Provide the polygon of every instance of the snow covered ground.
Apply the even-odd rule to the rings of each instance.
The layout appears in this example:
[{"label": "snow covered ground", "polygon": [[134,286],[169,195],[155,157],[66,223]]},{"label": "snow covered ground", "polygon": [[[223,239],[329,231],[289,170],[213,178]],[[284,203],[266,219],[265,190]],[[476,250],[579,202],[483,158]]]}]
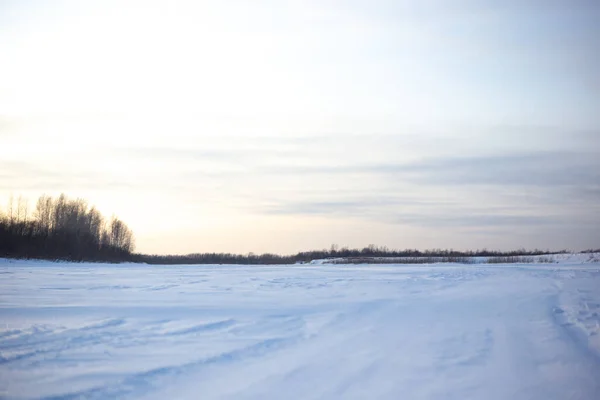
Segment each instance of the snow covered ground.
[{"label": "snow covered ground", "polygon": [[462,265],[366,265],[228,266],[166,266],[79,264],[0,260],[0,399],[102,399],[107,398],[186,399],[600,399],[600,264],[563,260],[558,264]]},{"label": "snow covered ground", "polygon": [[[548,254],[525,256],[488,256],[466,257],[457,257],[465,260],[464,264],[489,264],[506,263],[508,258],[508,263],[522,263],[526,264],[535,263],[541,264],[556,263],[567,263],[571,264],[592,263],[600,263],[600,253],[596,252],[586,252],[582,253],[570,253]],[[343,257],[311,260],[310,264],[320,265],[321,264],[350,264],[354,263],[367,264],[369,260],[373,263],[379,264],[384,263],[394,263],[398,264],[403,262],[411,264],[439,262],[442,262],[449,257],[422,256],[412,257]]]}]

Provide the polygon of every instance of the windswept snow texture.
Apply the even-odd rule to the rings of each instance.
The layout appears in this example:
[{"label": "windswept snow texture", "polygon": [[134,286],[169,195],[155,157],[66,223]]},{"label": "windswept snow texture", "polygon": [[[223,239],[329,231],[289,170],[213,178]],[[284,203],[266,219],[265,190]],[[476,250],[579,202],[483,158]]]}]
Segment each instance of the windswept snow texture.
[{"label": "windswept snow texture", "polygon": [[163,266],[79,264],[0,260],[0,397],[8,399],[111,399],[116,398],[169,399],[600,399],[600,264],[510,265],[344,265],[252,266]]}]

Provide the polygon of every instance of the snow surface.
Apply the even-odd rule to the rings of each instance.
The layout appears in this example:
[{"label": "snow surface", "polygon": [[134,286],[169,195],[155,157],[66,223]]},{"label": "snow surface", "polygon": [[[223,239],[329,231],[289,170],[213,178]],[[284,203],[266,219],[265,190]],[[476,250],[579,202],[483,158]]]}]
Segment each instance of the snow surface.
[{"label": "snow surface", "polygon": [[[540,264],[555,263],[583,264],[592,263],[600,263],[600,253],[596,252],[585,252],[581,253],[569,253],[547,254],[528,256],[508,256],[508,258],[513,259],[521,263],[536,263]],[[434,257],[422,256],[412,257],[352,257],[348,258],[340,257],[335,257],[323,259],[316,259],[311,261],[310,264],[320,265],[323,264],[339,264],[348,263],[348,259],[357,259],[366,260],[370,259],[378,264],[383,263],[401,263],[403,259],[419,259],[428,260],[432,258],[439,258],[443,259],[446,257]],[[498,257],[494,256],[478,256],[476,257],[463,257],[469,260],[469,264],[491,264],[496,259],[506,259],[507,257],[503,256]]]},{"label": "snow surface", "polygon": [[410,265],[172,266],[81,264],[0,260],[0,399],[102,399],[107,398],[192,399],[600,399],[600,265],[579,263],[500,265]]}]

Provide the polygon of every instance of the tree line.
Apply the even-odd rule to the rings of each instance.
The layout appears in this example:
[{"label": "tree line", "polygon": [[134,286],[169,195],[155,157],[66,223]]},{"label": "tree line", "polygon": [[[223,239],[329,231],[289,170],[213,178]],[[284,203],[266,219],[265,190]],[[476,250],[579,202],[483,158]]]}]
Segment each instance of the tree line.
[{"label": "tree line", "polygon": [[333,244],[330,249],[300,252],[292,255],[280,255],[267,253],[258,255],[253,253],[245,255],[226,253],[200,253],[184,255],[155,255],[137,254],[132,257],[136,261],[152,264],[283,264],[304,263],[319,259],[333,259],[338,258],[348,260],[369,260],[370,263],[377,262],[377,258],[394,258],[406,260],[413,260],[420,263],[424,260],[436,260],[431,262],[466,262],[471,257],[506,257],[544,255],[562,253],[566,253],[566,250],[557,251],[541,250],[527,250],[523,249],[508,251],[481,250],[467,251],[460,251],[449,249],[441,249],[421,250],[413,249],[397,250],[370,245],[361,249],[340,248]]},{"label": "tree line", "polygon": [[317,259],[329,259],[333,258],[361,260],[383,258],[425,259],[441,258],[449,260],[459,260],[468,257],[507,257],[563,253],[567,251],[556,252],[537,250],[494,251],[490,250],[460,251],[444,249],[419,250],[415,249],[396,250],[372,245],[359,249],[352,249],[333,245],[328,249],[300,252],[292,255],[265,254],[201,253],[182,255],[134,254],[134,237],[132,232],[123,221],[114,216],[109,219],[105,218],[94,206],[90,206],[85,199],[71,199],[62,194],[56,198],[44,195],[38,199],[34,209],[30,211],[28,202],[20,196],[16,201],[11,196],[6,211],[0,210],[0,257],[59,259],[77,261],[108,261],[113,262],[128,261],[152,264],[284,264],[305,263]]},{"label": "tree line", "polygon": [[124,222],[114,216],[109,219],[105,218],[94,206],[89,206],[85,199],[70,199],[64,193],[57,197],[42,195],[37,201],[34,209],[30,210],[28,202],[21,196],[15,201],[12,195],[4,212],[0,211],[0,256],[5,257],[59,259],[78,261],[127,261],[131,259],[134,248],[134,237],[132,232]]}]

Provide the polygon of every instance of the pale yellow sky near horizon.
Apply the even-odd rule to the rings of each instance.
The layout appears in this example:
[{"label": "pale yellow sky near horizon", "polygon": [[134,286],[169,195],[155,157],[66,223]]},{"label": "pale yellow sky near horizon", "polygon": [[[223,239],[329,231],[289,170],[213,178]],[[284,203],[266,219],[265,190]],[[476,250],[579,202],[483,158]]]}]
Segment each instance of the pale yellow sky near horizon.
[{"label": "pale yellow sky near horizon", "polygon": [[117,214],[134,230],[138,251],[149,253],[232,252],[292,252],[335,245],[361,247],[372,243],[393,248],[568,248],[576,250],[597,246],[600,235],[600,88],[599,27],[600,7],[583,0],[569,3],[530,1],[491,2],[395,1],[354,2],[318,1],[7,1],[0,3],[0,200],[23,194],[33,203],[42,193],[86,198],[106,215]]}]

